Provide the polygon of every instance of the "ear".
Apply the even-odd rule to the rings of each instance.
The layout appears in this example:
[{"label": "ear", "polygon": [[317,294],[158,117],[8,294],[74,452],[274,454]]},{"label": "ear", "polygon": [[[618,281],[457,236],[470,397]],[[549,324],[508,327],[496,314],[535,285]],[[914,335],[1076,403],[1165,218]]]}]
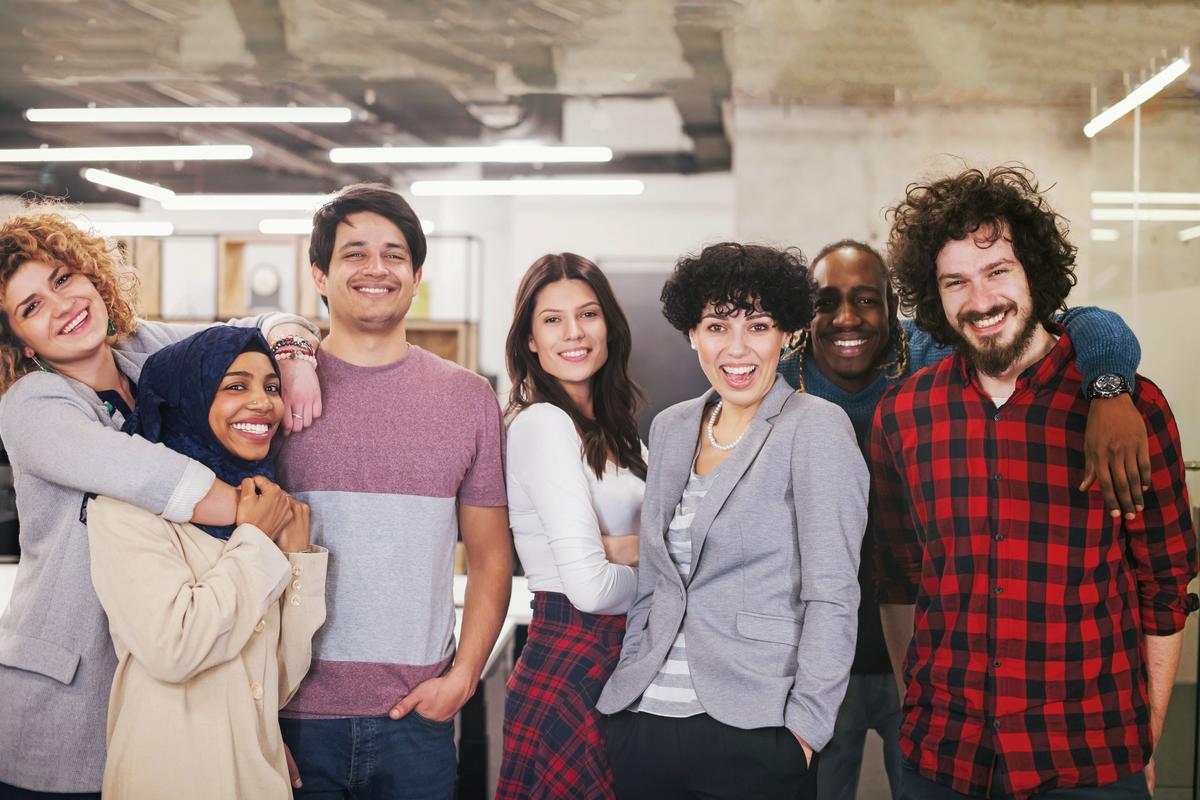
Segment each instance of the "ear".
[{"label": "ear", "polygon": [[536,343],[534,337],[530,336],[528,342],[528,346],[530,351],[536,354],[538,351]]},{"label": "ear", "polygon": [[693,351],[697,350],[697,345],[695,339],[693,335],[689,334],[688,337],[690,346]]},{"label": "ear", "polygon": [[312,278],[319,294],[326,297],[326,289],[328,277],[316,264],[311,264],[311,270]]},{"label": "ear", "polygon": [[36,355],[32,348],[25,346],[23,349],[24,356],[28,359],[33,359]]},{"label": "ear", "polygon": [[413,281],[414,293],[419,286],[423,275],[423,266],[417,269],[413,274]]}]

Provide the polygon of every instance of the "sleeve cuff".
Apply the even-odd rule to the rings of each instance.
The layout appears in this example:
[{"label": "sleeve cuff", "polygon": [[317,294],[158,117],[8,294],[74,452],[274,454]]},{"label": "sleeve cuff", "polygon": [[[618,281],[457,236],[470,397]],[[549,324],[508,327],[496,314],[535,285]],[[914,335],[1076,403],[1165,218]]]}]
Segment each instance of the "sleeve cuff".
[{"label": "sleeve cuff", "polygon": [[1112,353],[1102,357],[1089,357],[1086,369],[1082,374],[1085,394],[1088,388],[1100,375],[1111,374],[1121,375],[1127,382],[1131,390],[1135,387],[1136,379],[1136,367],[1130,370],[1127,360],[1118,353]]},{"label": "sleeve cuff", "polygon": [[211,469],[194,460],[188,460],[183,474],[162,512],[163,518],[176,523],[185,523],[191,520],[196,506],[209,492],[215,480],[215,475]]},{"label": "sleeve cuff", "polygon": [[306,329],[319,341],[321,336],[319,328],[311,321],[301,316],[280,312],[273,312],[262,315],[257,323],[265,338],[275,326],[282,324],[298,324]]},{"label": "sleeve cuff", "polygon": [[1143,635],[1158,636],[1170,636],[1184,629],[1188,615],[1200,608],[1200,598],[1195,594],[1190,593],[1179,596],[1175,596],[1163,603],[1161,596],[1157,598],[1143,598],[1141,606],[1142,628]]},{"label": "sleeve cuff", "polygon": [[824,749],[831,739],[833,734],[832,723],[821,727],[814,715],[805,709],[802,703],[793,695],[788,700],[784,715],[784,726],[789,730],[803,739],[816,753]]}]

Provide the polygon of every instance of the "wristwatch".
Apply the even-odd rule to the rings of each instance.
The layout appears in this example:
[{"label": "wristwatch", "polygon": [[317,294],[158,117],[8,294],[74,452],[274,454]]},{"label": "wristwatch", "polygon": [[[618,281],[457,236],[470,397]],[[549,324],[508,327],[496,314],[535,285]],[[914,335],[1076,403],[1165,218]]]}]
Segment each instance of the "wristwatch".
[{"label": "wristwatch", "polygon": [[1122,375],[1108,372],[1097,377],[1087,388],[1087,398],[1092,399],[1107,399],[1116,397],[1121,394],[1127,394],[1131,391],[1128,383]]}]

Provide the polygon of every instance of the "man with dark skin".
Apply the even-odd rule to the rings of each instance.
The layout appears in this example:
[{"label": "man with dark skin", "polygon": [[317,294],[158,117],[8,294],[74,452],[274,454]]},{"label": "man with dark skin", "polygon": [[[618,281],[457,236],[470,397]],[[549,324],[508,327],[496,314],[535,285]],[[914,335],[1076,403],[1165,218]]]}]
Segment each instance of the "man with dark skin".
[{"label": "man with dark skin", "polygon": [[[778,369],[789,382],[841,406],[852,420],[861,445],[865,445],[875,408],[885,388],[927,364],[936,363],[955,351],[936,344],[929,336],[897,316],[897,304],[882,257],[867,244],[846,240],[825,247],[813,262],[811,274],[817,286],[814,321],[800,343],[787,352]],[[821,800],[855,798],[867,731],[872,729],[883,739],[884,765],[894,794],[899,775],[900,753],[898,746],[900,703],[879,617],[879,606],[874,600],[872,545],[868,530],[859,578],[862,589],[857,648],[849,685],[832,740],[822,753],[818,777],[818,793]],[[1086,487],[1103,475],[1102,488],[1109,507],[1136,513],[1141,489],[1138,474],[1129,475],[1125,466],[1132,461],[1149,470],[1146,430],[1127,393],[1114,399],[1093,401],[1087,429],[1088,467],[1082,481]],[[1097,309],[1079,308],[1067,312],[1062,319],[1081,343],[1080,366],[1091,379],[1106,372],[1119,372],[1132,381],[1139,355],[1136,339],[1117,315]]]}]

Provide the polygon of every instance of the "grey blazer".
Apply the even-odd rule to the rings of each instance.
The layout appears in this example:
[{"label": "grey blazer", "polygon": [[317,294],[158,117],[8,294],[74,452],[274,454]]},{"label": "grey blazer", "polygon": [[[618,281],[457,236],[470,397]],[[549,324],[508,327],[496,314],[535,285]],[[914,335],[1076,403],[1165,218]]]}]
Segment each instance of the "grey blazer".
[{"label": "grey blazer", "polygon": [[836,405],[807,394],[794,393],[782,378],[777,378],[733,454],[723,463],[692,519],[692,575],[685,586],[669,557],[664,537],[690,473],[705,405],[713,393],[669,407],[655,418],[650,431],[650,458],[642,516],[638,589],[618,664],[596,707],[608,715],[630,707],[649,686],[682,626],[686,634],[689,669],[698,699],[710,717],[740,729],[786,726],[819,751],[830,740],[855,650],[859,588],[857,573],[867,515],[868,473],[847,415]]}]

